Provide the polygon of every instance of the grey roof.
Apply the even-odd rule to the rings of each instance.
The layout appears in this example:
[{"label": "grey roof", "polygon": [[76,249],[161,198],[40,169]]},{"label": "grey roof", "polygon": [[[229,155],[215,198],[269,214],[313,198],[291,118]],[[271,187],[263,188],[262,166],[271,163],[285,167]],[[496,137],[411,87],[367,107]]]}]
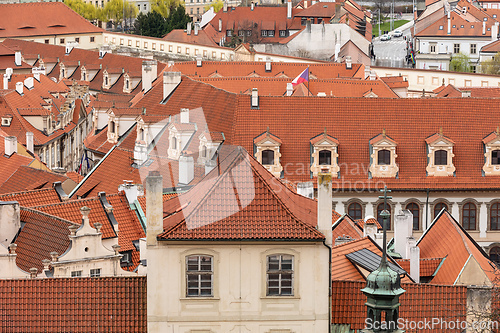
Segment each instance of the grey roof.
[{"label": "grey roof", "polygon": [[[347,254],[346,257],[352,262],[358,265],[371,272],[375,271],[379,267],[381,260],[381,256],[378,255],[367,249],[363,249]],[[389,268],[395,271],[401,275],[406,273],[406,271],[399,267],[389,261],[388,264]]]}]

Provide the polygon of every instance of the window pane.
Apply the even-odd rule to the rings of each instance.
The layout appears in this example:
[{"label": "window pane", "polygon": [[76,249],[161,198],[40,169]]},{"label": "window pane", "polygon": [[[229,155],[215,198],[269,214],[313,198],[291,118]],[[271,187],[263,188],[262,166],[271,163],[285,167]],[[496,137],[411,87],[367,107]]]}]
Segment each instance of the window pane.
[{"label": "window pane", "polygon": [[319,164],[322,165],[331,165],[331,151],[327,150],[323,150],[319,152]]},{"label": "window pane", "polygon": [[362,208],[360,204],[358,203],[353,203],[349,205],[348,210],[348,215],[354,219],[354,220],[358,220],[363,218],[362,215]]},{"label": "window pane", "polygon": [[272,150],[266,150],[262,151],[262,164],[265,165],[273,165],[274,163],[274,151]]},{"label": "window pane", "polygon": [[279,257],[277,256],[269,256],[268,259],[268,270],[279,270]]},{"label": "window pane", "polygon": [[492,152],[492,162],[491,160],[492,165],[500,165],[500,150],[495,150],[493,151]]},{"label": "window pane", "polygon": [[499,226],[500,208],[500,204],[496,203],[492,205],[490,211],[490,229],[493,230],[499,230]]},{"label": "window pane", "polygon": [[391,155],[389,150],[385,150],[379,150],[378,153],[378,164],[381,165],[390,165],[390,155]]},{"label": "window pane", "polygon": [[284,270],[292,270],[292,257],[290,256],[283,256],[282,259],[282,264],[281,269]]},{"label": "window pane", "polygon": [[439,150],[435,151],[435,165],[447,165],[447,151],[443,150]]}]

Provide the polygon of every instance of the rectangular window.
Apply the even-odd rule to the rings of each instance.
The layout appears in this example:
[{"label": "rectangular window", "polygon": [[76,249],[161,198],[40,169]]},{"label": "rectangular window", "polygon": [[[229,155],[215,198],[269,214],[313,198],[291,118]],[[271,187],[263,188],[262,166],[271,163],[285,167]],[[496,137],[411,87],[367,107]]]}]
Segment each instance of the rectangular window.
[{"label": "rectangular window", "polygon": [[492,160],[491,164],[494,165],[500,165],[500,150],[493,150],[492,153]]},{"label": "rectangular window", "polygon": [[197,49],[195,49],[194,54],[197,55],[199,54],[199,50]]},{"label": "rectangular window", "polygon": [[144,48],[148,48],[148,42],[144,42],[143,46],[144,44]]},{"label": "rectangular window", "polygon": [[132,46],[132,40],[128,40],[128,46]]},{"label": "rectangular window", "polygon": [[45,44],[49,44],[49,39],[45,39]]},{"label": "rectangular window", "polygon": [[160,51],[164,51],[164,44],[160,44]]},{"label": "rectangular window", "polygon": [[476,54],[477,50],[477,44],[471,44],[470,47],[470,54]]},{"label": "rectangular window", "polygon": [[90,42],[92,42],[90,43],[95,42],[95,37],[90,37]]},{"label": "rectangular window", "polygon": [[173,45],[169,45],[169,52],[173,52]]},{"label": "rectangular window", "polygon": [[273,30],[269,30],[268,33],[269,38],[270,37],[274,37],[274,35],[275,31]]},{"label": "rectangular window", "polygon": [[152,49],[155,50],[156,50],[156,43],[152,43]]},{"label": "rectangular window", "polygon": [[207,50],[203,50],[203,57],[206,58],[207,56]]},{"label": "rectangular window", "polygon": [[454,52],[455,54],[460,53],[460,44],[456,43],[454,45]]},{"label": "rectangular window", "polygon": [[100,277],[101,275],[101,269],[99,268],[95,269],[91,269],[90,272],[90,277]]},{"label": "rectangular window", "polygon": [[286,30],[280,30],[279,32],[279,36],[282,37],[286,37]]},{"label": "rectangular window", "polygon": [[79,43],[80,38],[76,37],[78,38],[75,38],[75,42]]},{"label": "rectangular window", "polygon": [[225,60],[225,54],[223,53],[221,53],[221,59],[224,60]]},{"label": "rectangular window", "polygon": [[177,53],[181,53],[181,48],[179,45],[177,48]]},{"label": "rectangular window", "polygon": [[124,39],[122,38],[120,38],[120,45],[124,45]]},{"label": "rectangular window", "polygon": [[209,297],[213,296],[213,259],[211,256],[201,255],[186,256],[186,297]]},{"label": "rectangular window", "polygon": [[238,36],[243,37],[245,33],[245,31],[243,30],[239,30],[238,32]]},{"label": "rectangular window", "polygon": [[488,81],[481,81],[481,87],[488,87]]},{"label": "rectangular window", "polygon": [[267,30],[262,30],[261,32],[261,36],[266,37],[267,35]]},{"label": "rectangular window", "polygon": [[430,53],[434,54],[437,53],[437,43],[430,43]]},{"label": "rectangular window", "polygon": [[232,37],[232,30],[226,30],[226,34],[228,37]]},{"label": "rectangular window", "polygon": [[136,47],[139,48],[140,46],[140,41],[136,41]]},{"label": "rectangular window", "polygon": [[272,255],[267,257],[267,289],[266,296],[293,296],[293,256],[289,255]]},{"label": "rectangular window", "polygon": [[215,59],[216,57],[216,53],[214,50],[212,53],[212,58]]},{"label": "rectangular window", "polygon": [[71,273],[71,277],[81,277],[82,275],[82,271],[72,271]]},{"label": "rectangular window", "polygon": [[64,38],[60,38],[60,44],[64,44],[65,43],[65,39]]},{"label": "rectangular window", "polygon": [[146,12],[147,9],[147,4],[144,4],[143,7]]},{"label": "rectangular window", "polygon": [[190,50],[187,46],[185,50],[186,55],[189,55],[190,54]]}]

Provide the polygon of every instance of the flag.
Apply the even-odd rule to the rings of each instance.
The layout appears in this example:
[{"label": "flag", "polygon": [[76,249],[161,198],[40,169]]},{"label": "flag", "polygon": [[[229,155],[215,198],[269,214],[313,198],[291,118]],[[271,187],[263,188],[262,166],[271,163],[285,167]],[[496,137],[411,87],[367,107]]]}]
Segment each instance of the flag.
[{"label": "flag", "polygon": [[82,155],[81,161],[79,165],[78,171],[77,173],[81,175],[83,161],[84,155]]},{"label": "flag", "polygon": [[309,80],[309,68],[307,68],[293,80],[292,83],[293,86],[297,85],[303,82],[308,82]]}]

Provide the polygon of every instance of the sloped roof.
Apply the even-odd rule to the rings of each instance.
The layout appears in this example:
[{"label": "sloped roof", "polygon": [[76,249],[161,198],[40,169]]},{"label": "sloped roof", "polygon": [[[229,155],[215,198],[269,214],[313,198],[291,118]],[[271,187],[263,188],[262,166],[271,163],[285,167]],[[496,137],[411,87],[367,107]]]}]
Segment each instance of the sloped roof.
[{"label": "sloped roof", "polygon": [[335,16],[335,8],[337,4],[334,2],[317,2],[317,3],[299,12],[294,16],[299,17],[318,17],[330,19]]},{"label": "sloped roof", "polygon": [[161,240],[278,240],[323,241],[325,237],[314,228],[317,224],[316,217],[316,201],[301,196],[292,192],[282,183],[273,181],[274,177],[259,163],[239,147],[229,152],[226,158],[221,158],[219,170],[214,169],[197,185],[188,192],[180,195],[164,203],[164,232],[157,237]]},{"label": "sloped roof", "polygon": [[[18,153],[14,153],[8,157],[5,154],[5,150],[4,146],[6,133],[2,131],[0,134],[0,184],[3,184],[12,174],[16,172],[20,166],[27,166],[31,164],[35,159],[22,155]],[[0,103],[0,115],[1,113],[2,103]]]},{"label": "sloped roof", "polygon": [[348,236],[354,240],[358,239],[363,238],[363,230],[355,224],[355,223],[348,215],[344,215],[344,216],[333,224],[332,229],[332,234],[333,244],[335,241],[338,237]]},{"label": "sloped roof", "polygon": [[458,89],[452,85],[448,84],[450,85],[443,85],[435,89],[433,92],[436,93],[436,97],[462,97],[462,92]]},{"label": "sloped roof", "polygon": [[470,257],[474,258],[480,266],[490,281],[494,281],[496,277],[495,272],[496,265],[490,261],[487,255],[465,230],[459,225],[447,211],[442,211],[435,219],[431,225],[417,242],[420,252],[421,258],[445,258],[440,269],[432,280],[432,284],[440,284],[451,285],[455,284]]},{"label": "sloped roof", "polygon": [[198,35],[194,35],[194,28],[189,36],[185,30],[181,29],[175,29],[162,38],[162,39],[166,41],[186,43],[191,44],[205,46],[216,47],[220,47],[210,36],[208,33],[201,29],[198,30]]},{"label": "sloped roof", "polygon": [[52,188],[54,182],[58,181],[63,182],[68,179],[66,176],[48,171],[25,166],[19,166],[15,172],[0,186],[0,194],[4,193],[19,192],[29,190],[33,190],[45,188]]},{"label": "sloped roof", "polygon": [[104,277],[100,278],[67,278],[0,280],[0,297],[10,301],[3,304],[3,313],[6,319],[2,323],[3,331],[8,332],[96,332],[100,331],[113,332],[143,332],[147,331],[146,304],[146,277]]},{"label": "sloped roof", "polygon": [[[487,39],[491,38],[491,22],[497,21],[485,14],[483,16],[491,20],[487,23],[487,28],[484,35],[482,33],[482,18],[480,22],[477,18],[472,21],[469,21],[460,14],[455,11],[450,12],[452,26],[449,35],[447,28],[447,16],[444,16],[437,20],[426,28],[416,33],[416,37],[433,36],[441,36],[464,37],[473,37],[478,38],[482,37]],[[473,4],[468,6],[474,8]]]},{"label": "sloped roof", "polygon": [[[420,258],[420,277],[430,277],[436,273],[441,264],[444,260],[444,258]],[[410,272],[410,259],[396,259],[396,261],[405,271]]]},{"label": "sloped roof", "polygon": [[0,197],[0,201],[17,201],[21,206],[30,207],[59,202],[61,201],[59,196],[54,188],[51,187],[42,189],[25,191],[13,193],[1,194]]},{"label": "sloped roof", "polygon": [[0,34],[0,38],[24,37],[33,36],[47,36],[92,33],[102,33],[104,30],[95,26],[72,10],[62,2],[35,2],[31,3],[0,4],[0,19],[1,25]]}]

